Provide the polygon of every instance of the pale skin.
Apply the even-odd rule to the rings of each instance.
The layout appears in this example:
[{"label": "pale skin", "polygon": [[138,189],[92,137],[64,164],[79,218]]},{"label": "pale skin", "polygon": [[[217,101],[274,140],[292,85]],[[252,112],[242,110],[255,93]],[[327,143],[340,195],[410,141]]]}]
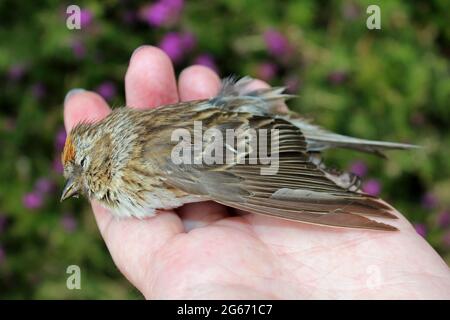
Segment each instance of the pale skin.
[{"label": "pale skin", "polygon": [[[118,219],[94,201],[92,207],[100,231],[116,265],[128,280],[148,299],[397,299],[450,299],[450,270],[442,259],[401,214],[397,212],[399,219],[391,223],[399,228],[399,232],[386,232],[329,228],[282,220],[254,214],[231,215],[226,207],[212,202],[190,204],[176,210],[160,211],[155,217],[144,219]],[[182,71],[177,82],[170,59],[160,50],[151,46],[137,48],[131,59],[125,78],[126,104],[136,108],[151,108],[180,101],[208,98],[214,96],[220,85],[219,77],[207,67],[192,66]],[[97,121],[110,113],[110,107],[98,94],[88,91],[77,92],[65,99],[64,118],[67,132],[81,120]],[[260,81],[254,81],[254,88],[268,86]]]}]

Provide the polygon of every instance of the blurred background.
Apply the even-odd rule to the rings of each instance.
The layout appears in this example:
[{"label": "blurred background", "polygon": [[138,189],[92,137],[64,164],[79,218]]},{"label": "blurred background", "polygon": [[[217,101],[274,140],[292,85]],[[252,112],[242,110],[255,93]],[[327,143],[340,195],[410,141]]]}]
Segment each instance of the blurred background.
[{"label": "blurred background", "polygon": [[[62,104],[67,90],[79,87],[97,91],[114,107],[124,105],[123,80],[130,56],[135,48],[143,44],[159,45],[170,56],[178,72],[190,64],[203,64],[215,70],[222,76],[246,74],[263,79],[273,85],[284,85],[299,98],[290,101],[290,108],[314,119],[317,123],[340,133],[364,138],[421,144],[424,149],[405,152],[390,152],[387,160],[350,151],[332,151],[327,154],[326,164],[349,170],[363,177],[363,189],[390,202],[414,224],[418,232],[450,263],[450,65],[450,4],[445,0],[401,1],[395,0],[381,1],[251,0],[187,1],[179,0],[133,1],[120,0],[63,2],[58,0],[34,1],[1,0],[0,8],[0,298],[142,298],[116,269],[100,236],[87,201],[82,199],[58,203],[63,183],[60,155],[65,139],[62,115]],[[79,265],[82,272],[82,290],[68,290],[66,268],[70,265]],[[68,4],[77,4],[81,9],[81,30],[69,30],[66,26]],[[366,9],[372,3],[381,7],[381,30],[368,30]]]}]

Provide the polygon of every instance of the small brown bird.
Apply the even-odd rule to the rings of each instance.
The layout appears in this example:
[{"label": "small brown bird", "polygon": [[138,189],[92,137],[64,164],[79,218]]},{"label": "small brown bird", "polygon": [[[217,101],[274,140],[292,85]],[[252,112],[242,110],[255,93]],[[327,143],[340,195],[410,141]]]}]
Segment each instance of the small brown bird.
[{"label": "small brown bird", "polygon": [[416,146],[405,144],[365,140],[332,133],[314,125],[292,112],[278,112],[280,103],[292,96],[283,93],[285,88],[274,88],[252,91],[245,90],[252,78],[245,77],[237,81],[229,78],[224,80],[221,91],[213,99],[184,102],[149,110],[141,110],[124,107],[116,109],[99,123],[81,123],[74,127],[67,138],[62,157],[67,182],[60,201],[81,193],[97,201],[120,217],[145,217],[154,215],[157,209],[177,208],[186,203],[213,200],[228,206],[260,214],[320,225],[385,230],[397,230],[392,226],[372,220],[367,217],[395,219],[392,208],[377,199],[358,190],[358,178],[350,174],[329,170],[321,162],[319,153],[329,148],[347,148],[381,155],[384,149],[408,149]]}]

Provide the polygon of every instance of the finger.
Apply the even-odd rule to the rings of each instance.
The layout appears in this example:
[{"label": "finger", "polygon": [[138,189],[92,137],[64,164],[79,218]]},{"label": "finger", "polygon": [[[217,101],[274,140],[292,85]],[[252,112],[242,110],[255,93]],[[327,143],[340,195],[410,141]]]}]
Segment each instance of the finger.
[{"label": "finger", "polygon": [[64,122],[67,133],[78,123],[83,121],[90,122],[95,122],[107,116],[111,110],[108,105],[102,97],[94,92],[86,91],[82,89],[73,89],[67,93],[64,103]]},{"label": "finger", "polygon": [[169,57],[161,49],[151,46],[142,46],[135,50],[130,60],[130,63],[125,78],[125,82],[126,102],[128,106],[138,108],[150,108],[166,104],[174,103],[178,101],[178,95],[176,85],[176,81],[173,66]]},{"label": "finger", "polygon": [[269,87],[271,86],[264,81],[257,79],[253,79],[246,87],[246,91],[251,91],[255,90],[271,88]]},{"label": "finger", "polygon": [[[138,219],[134,218],[120,219],[114,217],[109,210],[105,209],[96,202],[92,200],[92,206],[95,218],[100,231],[111,254],[117,266],[124,274],[139,289],[142,285],[141,281],[147,271],[144,267],[143,261],[152,256],[152,254],[175,235],[183,231],[183,225],[177,215],[173,212],[164,212],[148,219]],[[64,119],[66,130],[69,132],[74,125],[81,121],[86,121],[91,122],[100,120],[110,113],[110,109],[106,102],[98,94],[87,91],[77,90],[69,92],[64,103]]]},{"label": "finger", "polygon": [[214,71],[207,67],[198,65],[194,65],[187,68],[182,71],[179,77],[178,85],[179,91],[180,101],[187,101],[201,99],[206,99],[214,97],[219,91],[221,82],[219,77]]},{"label": "finger", "polygon": [[[263,81],[258,79],[254,79],[253,81],[249,83],[250,84],[246,87],[246,91],[250,92],[251,91],[255,90],[264,89],[270,88],[270,85]],[[277,104],[276,111],[282,113],[289,111],[289,110],[285,102],[280,100],[279,104],[278,102]]]},{"label": "finger", "polygon": [[229,216],[228,209],[224,206],[218,203],[211,201],[206,202],[192,203],[185,205],[179,209],[177,211],[182,220],[185,232],[188,232],[194,229],[206,226],[217,221]]}]

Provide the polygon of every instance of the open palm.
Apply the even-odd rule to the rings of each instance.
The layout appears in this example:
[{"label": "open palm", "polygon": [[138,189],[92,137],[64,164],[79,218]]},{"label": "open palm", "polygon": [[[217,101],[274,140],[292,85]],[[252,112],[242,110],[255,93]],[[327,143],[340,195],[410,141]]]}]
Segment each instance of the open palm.
[{"label": "open palm", "polygon": [[[227,208],[211,201],[186,205],[178,210],[160,212],[156,217],[145,219],[117,219],[95,202],[91,204],[101,233],[118,268],[147,298],[214,299],[238,299],[283,298],[287,299],[314,298],[450,298],[450,273],[447,265],[422,237],[418,235],[406,219],[398,213],[399,219],[393,223],[401,230],[397,232],[383,232],[330,228],[297,223],[249,213],[231,214]],[[182,71],[177,84],[171,62],[165,54],[155,47],[145,46],[136,50],[131,59],[125,79],[127,105],[138,108],[149,108],[182,100],[190,100],[212,97],[217,92],[220,82],[218,76],[208,68],[194,65]],[[88,91],[76,91],[66,97],[64,112],[65,124],[68,131],[81,120],[96,121],[106,116],[110,111],[109,105],[98,95]],[[268,85],[255,80],[254,88]]]}]

